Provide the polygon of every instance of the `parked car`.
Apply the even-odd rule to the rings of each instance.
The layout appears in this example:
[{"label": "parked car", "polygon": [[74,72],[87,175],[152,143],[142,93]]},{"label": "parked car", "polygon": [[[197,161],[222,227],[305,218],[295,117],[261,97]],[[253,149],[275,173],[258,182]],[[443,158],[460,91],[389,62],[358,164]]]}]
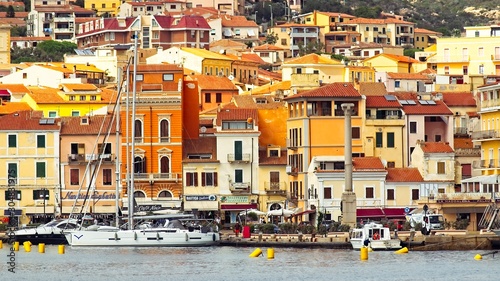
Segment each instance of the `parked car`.
[{"label": "parked car", "polygon": [[331,227],[332,227],[335,222],[334,220],[324,220],[321,222],[321,226],[324,226],[327,231],[329,231]]}]

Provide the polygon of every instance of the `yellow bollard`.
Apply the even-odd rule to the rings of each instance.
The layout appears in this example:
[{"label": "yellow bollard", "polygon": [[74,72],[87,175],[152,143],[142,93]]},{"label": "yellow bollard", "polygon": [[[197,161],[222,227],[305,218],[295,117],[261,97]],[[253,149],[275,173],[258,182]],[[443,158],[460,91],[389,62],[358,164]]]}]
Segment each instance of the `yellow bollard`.
[{"label": "yellow bollard", "polygon": [[268,260],[269,259],[274,259],[274,249],[272,248],[268,248],[267,253]]},{"label": "yellow bollard", "polygon": [[406,247],[404,247],[394,252],[397,254],[403,254],[408,253],[408,248]]},{"label": "yellow bollard", "polygon": [[25,241],[23,244],[23,246],[26,252],[31,252],[31,247],[32,243],[29,241]]},{"label": "yellow bollard", "polygon": [[43,243],[39,243],[38,245],[38,249],[39,253],[45,253],[45,244]]},{"label": "yellow bollard", "polygon": [[15,241],[13,245],[14,252],[15,251],[19,251],[19,241]]},{"label": "yellow bollard", "polygon": [[4,241],[0,240],[0,249],[4,248],[3,247],[3,242]]},{"label": "yellow bollard", "polygon": [[63,245],[59,245],[58,248],[58,253],[60,254],[64,254],[65,252],[65,246]]},{"label": "yellow bollard", "polygon": [[262,250],[260,248],[256,248],[250,255],[250,257],[257,257],[261,255],[262,254]]},{"label": "yellow bollard", "polygon": [[476,254],[474,258],[476,260],[482,260],[482,256],[480,254]]},{"label": "yellow bollard", "polygon": [[360,250],[360,259],[363,260],[368,260],[368,248],[366,247],[362,247]]}]

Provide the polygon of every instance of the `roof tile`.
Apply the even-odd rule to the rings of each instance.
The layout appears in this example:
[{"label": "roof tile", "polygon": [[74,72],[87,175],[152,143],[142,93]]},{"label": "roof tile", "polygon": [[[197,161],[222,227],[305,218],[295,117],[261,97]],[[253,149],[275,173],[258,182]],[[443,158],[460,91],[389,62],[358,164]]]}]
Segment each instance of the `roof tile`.
[{"label": "roof tile", "polygon": [[354,87],[352,83],[336,82],[335,83],[329,84],[318,88],[293,95],[287,97],[285,100],[290,100],[300,98],[325,97],[329,98],[338,97],[343,97],[356,98],[361,99],[361,95]]},{"label": "roof tile", "polygon": [[424,181],[422,176],[419,171],[418,168],[388,168],[387,171],[386,182],[422,182]]},{"label": "roof tile", "polygon": [[442,142],[420,142],[420,146],[423,152],[426,153],[453,153],[454,151],[450,146],[448,143]]}]

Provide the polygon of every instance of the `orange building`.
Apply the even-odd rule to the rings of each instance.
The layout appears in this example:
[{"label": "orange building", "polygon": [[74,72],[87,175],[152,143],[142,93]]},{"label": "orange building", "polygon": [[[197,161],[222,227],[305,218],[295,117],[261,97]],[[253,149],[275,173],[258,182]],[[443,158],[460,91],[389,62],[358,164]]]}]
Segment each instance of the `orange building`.
[{"label": "orange building", "polygon": [[[159,64],[155,65],[137,65],[136,87],[135,120],[132,120],[132,103],[129,104],[129,115],[127,119],[127,95],[122,95],[121,111],[122,129],[122,170],[123,178],[133,170],[134,174],[134,196],[141,211],[154,211],[166,209],[177,209],[181,207],[182,195],[182,160],[183,118],[182,107],[183,69],[175,65]],[[131,153],[131,140],[132,132],[134,133],[135,145],[134,154]],[[133,83],[129,83],[129,92],[133,94]],[[134,157],[133,164],[128,164],[132,155]],[[127,187],[125,183],[123,194],[127,194]],[[129,81],[134,76],[131,69]]]}]

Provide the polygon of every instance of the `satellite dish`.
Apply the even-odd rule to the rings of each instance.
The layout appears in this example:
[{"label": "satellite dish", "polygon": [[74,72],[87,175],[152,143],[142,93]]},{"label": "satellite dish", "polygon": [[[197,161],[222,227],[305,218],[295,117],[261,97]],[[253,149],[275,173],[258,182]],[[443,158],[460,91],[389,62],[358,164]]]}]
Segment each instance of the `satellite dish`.
[{"label": "satellite dish", "polygon": [[201,127],[201,132],[204,133],[207,131],[207,128],[204,126]]},{"label": "satellite dish", "polygon": [[228,78],[228,79],[232,81],[233,79],[234,81],[234,76],[233,75],[229,75]]}]

